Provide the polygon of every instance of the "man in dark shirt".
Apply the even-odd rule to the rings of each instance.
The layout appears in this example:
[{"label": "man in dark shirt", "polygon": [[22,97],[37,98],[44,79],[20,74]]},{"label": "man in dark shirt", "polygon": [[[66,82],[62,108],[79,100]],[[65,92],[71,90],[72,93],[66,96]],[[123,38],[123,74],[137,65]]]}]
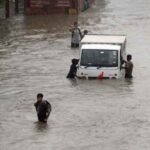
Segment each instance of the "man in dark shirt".
[{"label": "man in dark shirt", "polygon": [[68,72],[67,78],[73,78],[71,79],[75,78],[77,70],[77,65],[79,61],[79,60],[74,58],[73,60],[72,58],[72,63],[70,67],[69,74]]},{"label": "man in dark shirt", "polygon": [[36,107],[37,116],[39,121],[42,122],[46,123],[51,111],[51,105],[47,100],[43,100],[43,94],[42,93],[38,93],[37,96],[37,101],[38,102],[34,103],[35,109]]}]

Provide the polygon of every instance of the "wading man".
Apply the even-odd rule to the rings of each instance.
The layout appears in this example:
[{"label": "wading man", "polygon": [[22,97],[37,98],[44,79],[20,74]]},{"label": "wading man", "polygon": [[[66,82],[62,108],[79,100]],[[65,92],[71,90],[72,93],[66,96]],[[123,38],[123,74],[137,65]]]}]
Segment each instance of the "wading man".
[{"label": "wading man", "polygon": [[68,78],[72,79],[76,77],[77,69],[77,65],[79,61],[79,60],[74,58],[73,60],[72,58],[72,63],[70,67],[69,74],[68,72],[67,78]]},{"label": "wading man", "polygon": [[82,34],[79,27],[78,28],[78,23],[76,22],[74,22],[74,27],[71,29],[70,30],[72,36],[71,39],[71,46],[72,48],[76,48],[79,47],[80,39],[81,41]]},{"label": "wading man", "polygon": [[34,105],[36,109],[38,120],[39,121],[45,123],[47,123],[47,120],[50,114],[51,110],[51,105],[47,100],[43,100],[43,94],[42,93],[38,93],[37,96],[37,101],[38,102],[34,103]]},{"label": "wading man", "polygon": [[124,66],[125,70],[125,78],[132,78],[133,76],[132,77],[133,68],[133,64],[131,60],[132,60],[132,55],[128,54],[127,57],[127,61],[123,61],[125,62],[125,68]]}]

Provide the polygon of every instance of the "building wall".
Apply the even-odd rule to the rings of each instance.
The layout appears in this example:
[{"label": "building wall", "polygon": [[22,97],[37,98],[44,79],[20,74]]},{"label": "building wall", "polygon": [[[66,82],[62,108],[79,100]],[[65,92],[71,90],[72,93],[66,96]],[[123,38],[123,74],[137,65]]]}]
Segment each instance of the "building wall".
[{"label": "building wall", "polygon": [[[28,15],[45,14],[58,13],[75,14],[76,14],[82,10],[84,6],[84,1],[86,0],[25,0],[25,14]],[[92,1],[94,0],[90,0],[88,1]]]},{"label": "building wall", "polygon": [[0,2],[0,19],[4,19],[5,17],[5,5],[3,1],[3,4],[1,0]]},{"label": "building wall", "polygon": [[74,8],[75,10],[76,0],[25,0],[25,14],[43,14],[58,13],[68,13],[68,12],[70,8]]},{"label": "building wall", "polygon": [[9,2],[10,8],[9,6],[10,12],[10,17],[15,15],[15,1],[13,0],[9,0]]}]

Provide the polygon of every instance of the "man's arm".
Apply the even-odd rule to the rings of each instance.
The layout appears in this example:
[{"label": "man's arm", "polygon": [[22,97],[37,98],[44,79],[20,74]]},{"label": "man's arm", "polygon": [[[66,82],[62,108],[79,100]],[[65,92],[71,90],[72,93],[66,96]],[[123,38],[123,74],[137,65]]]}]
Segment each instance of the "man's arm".
[{"label": "man's arm", "polygon": [[[127,61],[123,60],[122,59],[121,64],[121,69],[126,69],[126,65]],[[123,65],[125,64],[125,66],[122,66]]]},{"label": "man's arm", "polygon": [[47,100],[46,102],[46,116],[48,117],[50,115],[51,109],[52,111],[51,105]]}]

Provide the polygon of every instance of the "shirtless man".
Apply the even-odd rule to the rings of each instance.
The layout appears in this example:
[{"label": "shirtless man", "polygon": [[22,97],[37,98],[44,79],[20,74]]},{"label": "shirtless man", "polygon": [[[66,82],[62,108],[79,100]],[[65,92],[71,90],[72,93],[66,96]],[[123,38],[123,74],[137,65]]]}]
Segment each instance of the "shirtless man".
[{"label": "shirtless man", "polygon": [[124,66],[125,70],[125,78],[132,78],[133,66],[133,64],[131,60],[132,60],[132,55],[128,54],[127,57],[127,61],[123,61],[125,62],[125,68]]}]

